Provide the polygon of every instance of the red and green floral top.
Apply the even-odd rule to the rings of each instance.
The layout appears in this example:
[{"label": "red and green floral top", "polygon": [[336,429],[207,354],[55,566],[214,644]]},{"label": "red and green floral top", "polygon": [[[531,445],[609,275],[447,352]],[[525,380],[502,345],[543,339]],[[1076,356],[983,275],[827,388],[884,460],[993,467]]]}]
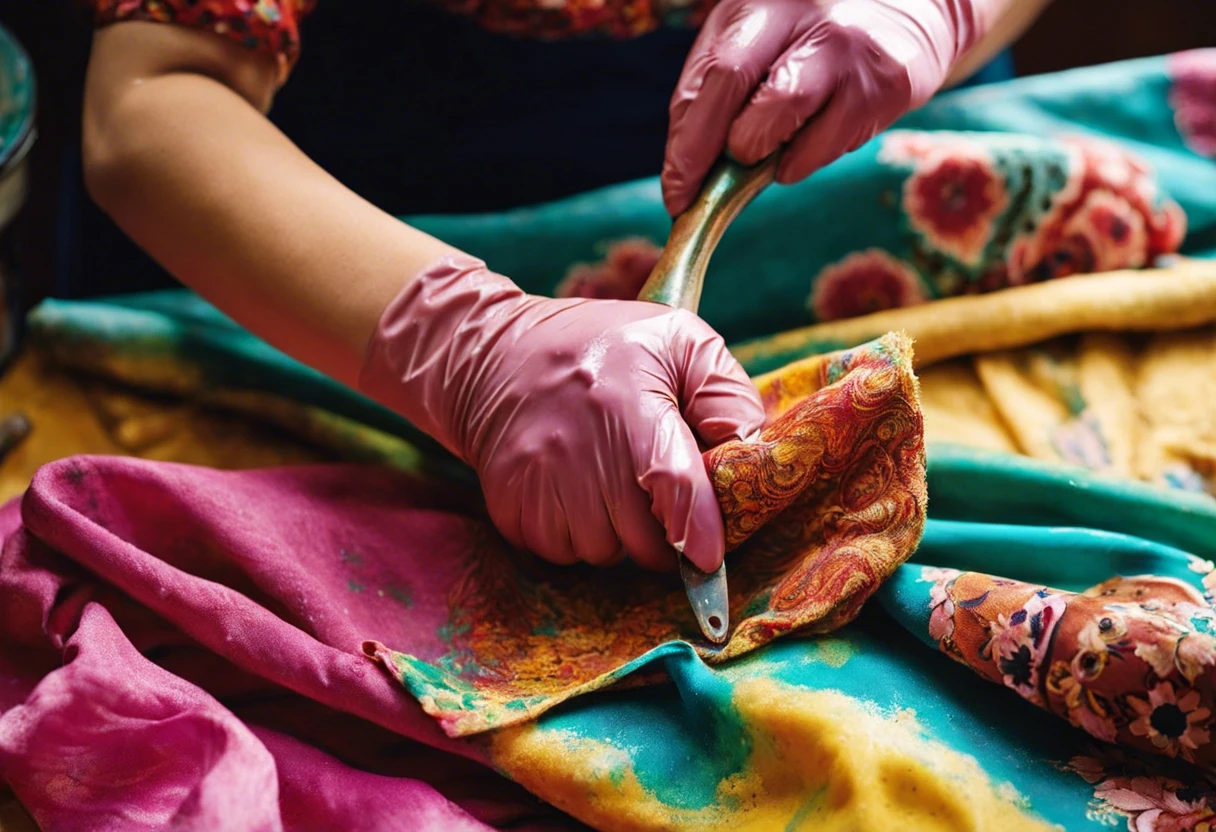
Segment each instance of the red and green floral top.
[{"label": "red and green floral top", "polygon": [[[442,8],[473,20],[486,29],[502,33],[541,38],[555,38],[593,34],[619,38],[638,37],[664,24],[699,26],[716,0],[431,0]],[[299,23],[315,7],[317,0],[92,0],[100,25],[129,20],[175,23],[210,30],[243,46],[275,55],[285,73],[295,62],[300,48]]]}]

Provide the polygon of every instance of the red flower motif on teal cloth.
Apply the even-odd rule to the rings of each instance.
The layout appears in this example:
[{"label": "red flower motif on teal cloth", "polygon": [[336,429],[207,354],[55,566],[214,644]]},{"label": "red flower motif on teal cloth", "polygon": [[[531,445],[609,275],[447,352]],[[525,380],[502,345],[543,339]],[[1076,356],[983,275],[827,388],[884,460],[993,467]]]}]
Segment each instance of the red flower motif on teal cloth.
[{"label": "red flower motif on teal cloth", "polygon": [[1185,234],[1186,218],[1176,202],[1160,198],[1150,168],[1137,156],[1112,143],[1090,137],[1070,137],[1063,140],[1072,157],[1069,184],[1054,198],[1052,208],[1032,230],[1016,238],[1007,257],[1008,282],[1014,285],[1094,272],[1149,266],[1158,255],[1177,251]]},{"label": "red flower motif on teal cloth", "polygon": [[661,248],[643,238],[630,238],[611,244],[603,262],[592,264],[575,264],[557,288],[555,296],[563,298],[622,299],[636,299],[662,253]]},{"label": "red flower motif on teal cloth", "polygon": [[904,204],[910,225],[925,237],[934,248],[969,266],[978,265],[991,238],[995,221],[1007,204],[1004,180],[994,169],[991,158],[986,150],[968,139],[943,144],[924,155],[918,169],[904,184]]},{"label": "red flower motif on teal cloth", "polygon": [[849,255],[842,260],[823,269],[814,280],[810,306],[817,319],[822,321],[854,317],[882,310],[919,304],[927,300],[924,286],[914,270],[907,264],[878,249],[870,249]]}]

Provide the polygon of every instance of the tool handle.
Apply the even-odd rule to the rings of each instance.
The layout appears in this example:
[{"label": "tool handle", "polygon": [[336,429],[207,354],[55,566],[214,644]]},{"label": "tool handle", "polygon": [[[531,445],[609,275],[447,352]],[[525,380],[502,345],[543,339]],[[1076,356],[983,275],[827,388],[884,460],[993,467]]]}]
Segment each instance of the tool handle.
[{"label": "tool handle", "polygon": [[719,160],[707,176],[701,192],[691,206],[675,220],[663,253],[639,295],[639,300],[654,302],[695,312],[699,304],[706,270],[711,256],[726,229],[743,208],[774,179],[778,159],[775,155],[753,166],[744,166],[726,157]]}]

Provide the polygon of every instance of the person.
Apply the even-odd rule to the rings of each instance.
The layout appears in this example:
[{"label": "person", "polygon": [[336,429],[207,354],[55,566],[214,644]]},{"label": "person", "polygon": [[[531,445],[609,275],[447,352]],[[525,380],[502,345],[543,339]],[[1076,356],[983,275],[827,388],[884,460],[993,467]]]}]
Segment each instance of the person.
[{"label": "person", "polygon": [[[613,564],[628,556],[645,568],[671,569],[677,551],[708,572],[724,557],[723,524],[700,451],[723,441],[754,436],[764,419],[756,391],[715,332],[694,314],[637,301],[559,300],[529,295],[484,263],[405,224],[325,171],[266,118],[299,53],[299,24],[309,10],[307,0],[94,0],[99,18],[84,94],[83,163],[86,188],[103,211],[166,270],[267,342],[396,410],[478,471],[490,519],[509,541],[555,563]],[[779,152],[778,183],[795,183],[861,145],[944,86],[977,70],[1029,24],[1045,0],[706,0],[666,6],[646,0],[488,0],[456,7],[498,33],[635,35],[674,13],[701,25],[672,94],[661,179],[666,208],[676,216],[693,200],[708,170],[724,152],[749,165]],[[464,122],[475,137],[482,128],[474,112]],[[417,113],[418,131],[426,132],[425,113]]]}]

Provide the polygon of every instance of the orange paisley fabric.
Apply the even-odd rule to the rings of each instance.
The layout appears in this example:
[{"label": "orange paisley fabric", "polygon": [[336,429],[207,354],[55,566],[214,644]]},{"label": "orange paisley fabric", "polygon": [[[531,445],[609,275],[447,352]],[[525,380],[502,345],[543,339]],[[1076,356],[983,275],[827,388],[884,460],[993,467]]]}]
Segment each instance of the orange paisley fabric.
[{"label": "orange paisley fabric", "polygon": [[644,577],[627,564],[610,571],[550,566],[507,547],[487,529],[448,596],[449,618],[443,634],[451,652],[437,661],[425,662],[371,641],[364,649],[391,669],[452,736],[467,735],[531,718],[569,697],[615,683],[631,673],[643,656],[679,639],[690,642],[711,663],[739,655],[790,632],[828,632],[850,621],[880,584],[912,554],[924,528],[926,501],[923,425],[908,339],[890,334],[873,344],[795,364],[760,385],[770,422],[756,441],[725,443],[704,455],[726,520],[733,633],[720,649],[701,639],[678,577]]}]

